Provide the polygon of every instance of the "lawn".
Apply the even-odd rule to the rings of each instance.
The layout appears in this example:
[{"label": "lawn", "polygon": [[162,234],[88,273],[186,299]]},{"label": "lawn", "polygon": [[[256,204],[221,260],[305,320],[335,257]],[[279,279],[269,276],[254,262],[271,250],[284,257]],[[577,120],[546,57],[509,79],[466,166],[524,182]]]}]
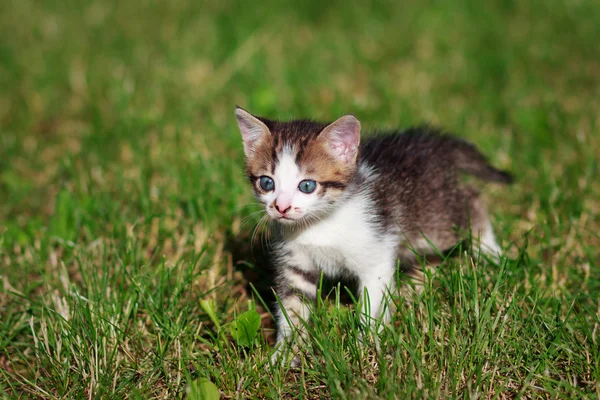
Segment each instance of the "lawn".
[{"label": "lawn", "polygon": [[[181,398],[213,398],[217,387],[222,398],[600,398],[600,2],[594,0],[406,2],[258,2],[210,1],[10,0],[0,3],[0,394],[5,398]],[[271,118],[307,117],[329,121],[349,112],[361,119],[364,130],[407,127],[425,122],[442,127],[477,144],[496,166],[514,171],[517,183],[508,187],[489,185],[484,189],[498,238],[508,257],[494,266],[461,252],[428,275],[423,293],[394,298],[397,307],[392,326],[383,332],[379,351],[372,343],[360,344],[349,290],[328,281],[312,318],[300,369],[269,366],[274,331],[267,236],[253,233],[259,214],[244,176],[242,147],[233,112],[235,104]],[[249,327],[257,311],[262,321],[258,334],[237,335],[233,327]]]}]

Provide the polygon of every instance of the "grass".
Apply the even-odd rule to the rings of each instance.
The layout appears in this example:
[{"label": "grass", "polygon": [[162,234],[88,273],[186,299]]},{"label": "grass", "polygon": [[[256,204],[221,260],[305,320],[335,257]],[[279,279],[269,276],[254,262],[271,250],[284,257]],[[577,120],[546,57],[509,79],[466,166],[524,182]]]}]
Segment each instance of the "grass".
[{"label": "grass", "polygon": [[[191,383],[207,377],[225,398],[600,398],[600,264],[600,184],[598,179],[600,140],[600,4],[593,1],[479,1],[383,3],[275,2],[248,3],[178,0],[166,2],[54,1],[8,0],[0,6],[0,393],[7,398],[180,398]],[[255,207],[243,175],[243,153],[232,111],[236,103],[258,114],[281,118],[308,117],[329,120],[352,111],[367,128],[402,127],[428,121],[474,141],[498,166],[515,171],[518,181],[513,187],[486,187],[495,230],[509,257],[497,267],[463,256],[444,262],[431,277],[422,294],[397,299],[393,328],[383,332],[381,351],[358,343],[356,317],[342,300],[342,288],[316,307],[301,369],[271,368],[268,364],[273,336],[268,271],[260,243],[251,246]],[[261,334],[244,347],[230,336],[231,323],[240,312],[257,309],[262,317]]]}]

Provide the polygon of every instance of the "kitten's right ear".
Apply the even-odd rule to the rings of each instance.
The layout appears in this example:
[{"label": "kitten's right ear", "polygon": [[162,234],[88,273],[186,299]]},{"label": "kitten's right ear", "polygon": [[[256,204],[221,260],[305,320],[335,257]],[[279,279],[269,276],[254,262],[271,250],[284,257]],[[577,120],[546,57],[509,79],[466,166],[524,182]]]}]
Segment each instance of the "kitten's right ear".
[{"label": "kitten's right ear", "polygon": [[247,157],[253,154],[256,147],[265,136],[270,134],[268,127],[261,121],[243,109],[236,106],[235,113],[240,131],[243,139],[244,150]]}]

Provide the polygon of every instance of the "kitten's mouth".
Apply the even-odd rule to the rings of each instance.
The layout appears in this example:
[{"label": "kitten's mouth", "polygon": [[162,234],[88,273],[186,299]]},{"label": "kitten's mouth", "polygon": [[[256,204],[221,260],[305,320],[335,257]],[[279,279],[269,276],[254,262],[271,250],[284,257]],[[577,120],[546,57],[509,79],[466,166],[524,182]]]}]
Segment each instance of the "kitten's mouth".
[{"label": "kitten's mouth", "polygon": [[278,212],[276,216],[275,213],[268,213],[271,219],[272,220],[285,225],[291,225],[297,223],[302,220],[305,216],[305,214],[301,213],[302,214],[294,213],[294,215],[287,215],[289,214],[283,215],[279,213]]},{"label": "kitten's mouth", "polygon": [[273,219],[282,224],[289,225],[297,223],[298,221],[302,219],[302,217],[300,216],[295,216],[279,215],[274,218]]},{"label": "kitten's mouth", "polygon": [[298,220],[298,218],[294,218],[283,215],[278,218],[279,221],[287,221],[294,222]]}]

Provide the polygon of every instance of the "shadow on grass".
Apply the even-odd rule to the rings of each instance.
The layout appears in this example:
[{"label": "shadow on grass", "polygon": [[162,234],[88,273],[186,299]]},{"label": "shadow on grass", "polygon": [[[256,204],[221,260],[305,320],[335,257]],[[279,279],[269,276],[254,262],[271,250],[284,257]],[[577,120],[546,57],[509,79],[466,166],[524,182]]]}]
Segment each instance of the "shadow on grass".
[{"label": "shadow on grass", "polygon": [[[276,272],[271,251],[267,245],[263,245],[258,239],[252,245],[252,230],[240,232],[238,235],[229,234],[226,240],[226,248],[232,255],[234,268],[243,274],[246,284],[247,293],[255,298],[258,304],[264,303],[269,309],[269,311],[273,311],[275,302],[275,297],[272,289],[275,280]],[[256,298],[257,294],[261,298]]]}]

